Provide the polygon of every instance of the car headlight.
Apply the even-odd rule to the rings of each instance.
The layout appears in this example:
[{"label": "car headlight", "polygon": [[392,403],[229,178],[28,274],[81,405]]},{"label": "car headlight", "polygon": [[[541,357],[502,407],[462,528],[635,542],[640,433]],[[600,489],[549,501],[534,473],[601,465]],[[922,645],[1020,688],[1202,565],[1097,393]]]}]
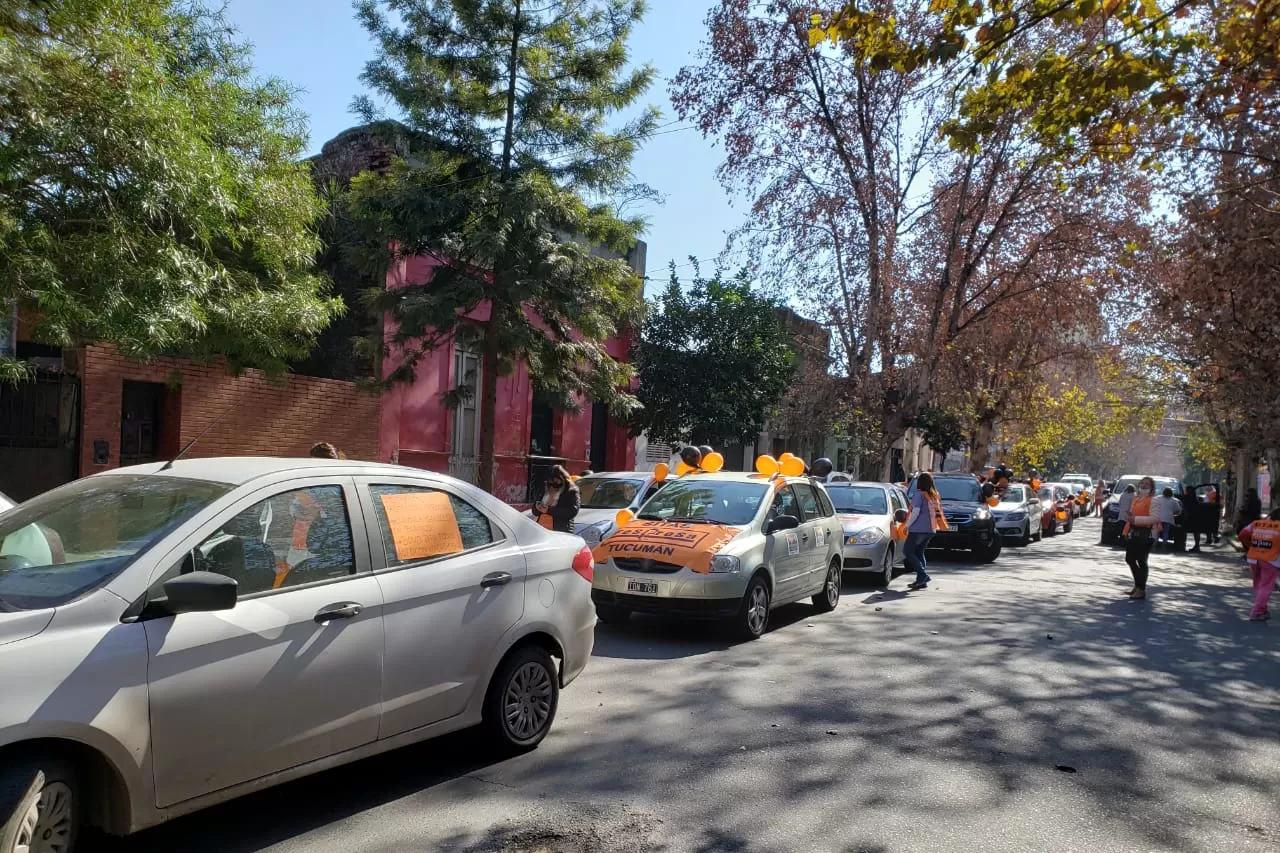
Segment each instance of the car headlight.
[{"label": "car headlight", "polygon": [[991,518],[991,513],[989,509],[985,507],[978,510],[974,517],[978,520],[985,520]]},{"label": "car headlight", "polygon": [[1007,514],[1004,518],[1005,521],[1015,522],[1024,520],[1026,517],[1026,513],[1022,511],[1015,511]]},{"label": "car headlight", "polygon": [[845,543],[849,545],[872,545],[881,542],[886,537],[880,528],[868,528],[865,529],[846,533]]},{"label": "car headlight", "polygon": [[710,572],[715,573],[736,573],[740,571],[741,567],[741,562],[739,558],[735,556],[725,555],[717,555],[712,558],[710,565]]},{"label": "car headlight", "polygon": [[575,532],[589,545],[594,546],[599,544],[610,522],[606,520],[585,526]]}]

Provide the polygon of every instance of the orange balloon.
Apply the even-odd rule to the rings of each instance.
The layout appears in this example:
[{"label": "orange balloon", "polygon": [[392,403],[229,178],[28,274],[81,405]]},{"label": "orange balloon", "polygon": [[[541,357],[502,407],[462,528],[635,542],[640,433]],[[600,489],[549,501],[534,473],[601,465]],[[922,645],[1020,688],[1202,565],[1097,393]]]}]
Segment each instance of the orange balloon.
[{"label": "orange balloon", "polygon": [[617,513],[615,517],[615,522],[619,528],[623,527],[635,518],[635,514],[631,509],[624,508]]},{"label": "orange balloon", "polygon": [[781,471],[785,476],[792,477],[801,476],[804,474],[806,466],[803,460],[797,457],[793,456],[781,463]]},{"label": "orange balloon", "polygon": [[784,452],[777,458],[778,464],[783,464],[790,459],[795,458],[793,453],[788,452]]},{"label": "orange balloon", "polygon": [[778,461],[771,456],[766,454],[758,457],[755,463],[755,468],[757,472],[767,477],[778,473],[780,467]]},{"label": "orange balloon", "polygon": [[654,475],[656,481],[660,482],[664,481],[670,475],[670,467],[665,463],[659,463],[655,466]]},{"label": "orange balloon", "polygon": [[675,472],[678,478],[697,470],[695,468],[682,461],[677,464]]},{"label": "orange balloon", "polygon": [[997,496],[993,496],[987,499],[987,504],[993,507],[998,505],[1001,502]]},{"label": "orange balloon", "polygon": [[725,461],[722,455],[717,452],[713,452],[706,455],[702,458],[701,465],[702,470],[708,473],[716,473],[722,469]]}]

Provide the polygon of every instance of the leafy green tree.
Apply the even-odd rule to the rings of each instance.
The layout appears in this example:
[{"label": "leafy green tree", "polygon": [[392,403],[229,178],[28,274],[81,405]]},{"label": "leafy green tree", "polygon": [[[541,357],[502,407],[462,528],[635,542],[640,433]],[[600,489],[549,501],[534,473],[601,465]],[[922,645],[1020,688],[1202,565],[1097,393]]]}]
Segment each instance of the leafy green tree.
[{"label": "leafy green tree", "polygon": [[922,406],[914,421],[915,428],[920,430],[926,443],[935,451],[944,456],[953,450],[965,447],[967,435],[965,423],[961,416],[950,409],[934,404],[927,404]]},{"label": "leafy green tree", "polygon": [[778,303],[754,292],[745,271],[727,281],[717,275],[709,280],[698,275],[686,291],[673,270],[667,288],[651,307],[651,315],[643,329],[636,353],[640,379],[638,395],[644,407],[634,420],[635,427],[662,439],[712,445],[756,439],[768,415],[782,397],[794,373],[792,341],[780,317]]},{"label": "leafy green tree", "polygon": [[[615,415],[627,415],[636,402],[626,390],[632,371],[607,353],[606,340],[642,316],[641,282],[625,261],[599,253],[600,246],[621,254],[632,248],[644,222],[622,218],[612,200],[637,191],[628,167],[637,147],[654,129],[657,115],[652,109],[613,131],[605,126],[612,115],[635,104],[652,82],[652,68],[628,69],[627,38],[645,9],[639,0],[361,0],[357,13],[379,48],[361,79],[391,101],[410,129],[412,154],[382,174],[366,174],[352,183],[352,218],[392,251],[392,258],[428,255],[438,264],[430,281],[386,290],[373,306],[394,320],[397,330],[390,341],[404,357],[392,380],[409,379],[423,354],[450,341],[477,349],[481,358],[479,483],[492,488],[497,380],[525,360],[536,387],[562,408],[575,409],[583,396],[608,403]],[[372,99],[359,98],[356,109],[370,121],[379,115]]]},{"label": "leafy green tree", "polygon": [[[36,334],[50,343],[110,342],[132,358],[174,352],[201,357],[224,354],[234,364],[280,369],[308,352],[316,335],[343,308],[312,269],[318,246],[314,225],[323,211],[300,156],[306,136],[289,88],[279,81],[258,79],[252,72],[248,47],[237,42],[221,14],[170,0],[16,0],[0,8],[0,306],[13,303],[36,322]],[[21,375],[23,367],[11,361],[0,365],[7,378]]]}]

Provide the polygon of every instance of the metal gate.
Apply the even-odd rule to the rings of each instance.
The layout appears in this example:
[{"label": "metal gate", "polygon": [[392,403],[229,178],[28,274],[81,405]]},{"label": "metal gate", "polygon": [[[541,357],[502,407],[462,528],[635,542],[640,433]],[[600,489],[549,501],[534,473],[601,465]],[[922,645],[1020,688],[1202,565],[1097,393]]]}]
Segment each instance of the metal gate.
[{"label": "metal gate", "polygon": [[74,374],[40,373],[35,379],[12,385],[0,385],[0,490],[16,500],[22,501],[74,479],[78,476],[80,409],[80,380]]}]

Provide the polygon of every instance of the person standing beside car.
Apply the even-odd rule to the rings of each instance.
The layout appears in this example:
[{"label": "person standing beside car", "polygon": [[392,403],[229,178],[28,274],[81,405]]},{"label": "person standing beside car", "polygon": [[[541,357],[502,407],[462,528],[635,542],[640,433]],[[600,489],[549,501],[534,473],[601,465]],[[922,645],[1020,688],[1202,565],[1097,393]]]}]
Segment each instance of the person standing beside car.
[{"label": "person standing beside car", "polygon": [[1160,526],[1158,537],[1160,543],[1172,550],[1173,544],[1173,530],[1176,520],[1176,515],[1180,505],[1171,488],[1166,487],[1160,495],[1152,500],[1152,514],[1159,520]]},{"label": "person standing beside car", "polygon": [[1238,532],[1243,530],[1254,521],[1262,517],[1262,510],[1260,498],[1256,488],[1247,489],[1243,504],[1237,515],[1234,528]]},{"label": "person standing beside car", "polygon": [[543,500],[533,507],[534,516],[542,525],[558,532],[574,533],[574,520],[579,513],[581,502],[579,488],[564,467],[558,465],[553,467],[548,475]]},{"label": "person standing beside car", "polygon": [[1144,477],[1141,481],[1127,513],[1123,517],[1125,521],[1126,551],[1126,560],[1134,580],[1134,586],[1128,593],[1128,597],[1133,600],[1144,599],[1149,572],[1148,561],[1153,542],[1153,532],[1159,528],[1160,523],[1153,513],[1154,481],[1149,477]]},{"label": "person standing beside car", "polygon": [[1194,546],[1188,550],[1193,553],[1201,551],[1200,542],[1200,536],[1202,531],[1201,520],[1203,514],[1200,504],[1193,487],[1187,486],[1181,498],[1182,502],[1182,512],[1184,532],[1193,539]]},{"label": "person standing beside car", "polygon": [[904,548],[904,558],[907,568],[916,571],[916,581],[908,585],[908,589],[917,590],[926,589],[931,579],[926,570],[926,550],[939,526],[938,521],[942,514],[940,498],[931,475],[926,472],[918,475],[911,499],[911,509],[906,523],[908,535]]}]

